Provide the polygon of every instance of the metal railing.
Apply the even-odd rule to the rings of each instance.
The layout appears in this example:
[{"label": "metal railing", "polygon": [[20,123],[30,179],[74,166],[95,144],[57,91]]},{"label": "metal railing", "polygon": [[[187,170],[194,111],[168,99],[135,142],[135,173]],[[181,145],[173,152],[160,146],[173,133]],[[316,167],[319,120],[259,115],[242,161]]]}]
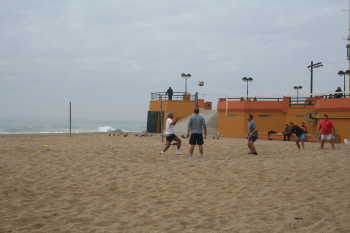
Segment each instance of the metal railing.
[{"label": "metal railing", "polygon": [[[283,100],[283,98],[271,97],[247,97],[249,98],[240,97],[242,98],[236,97],[232,98],[227,98],[229,100],[237,100],[241,101],[245,100],[254,101],[278,101],[278,102]],[[219,100],[225,100],[226,98],[219,98]]]},{"label": "metal railing", "polygon": [[[228,97],[227,100],[230,101],[242,101],[246,100],[251,101],[275,101],[279,102],[283,101],[283,98],[281,97],[234,97]],[[292,96],[294,97],[290,97],[290,105],[304,105],[310,106],[315,104],[315,100],[310,98],[309,96],[302,96],[296,97]],[[325,99],[344,98],[349,98],[349,94],[342,94],[337,96],[331,95],[318,95],[316,96],[321,96]],[[227,98],[219,98],[219,100],[224,100]]]},{"label": "metal railing", "polygon": [[[173,92],[172,99],[173,100],[184,100],[184,94],[188,94],[190,97],[190,99],[188,100],[195,101],[196,99],[196,95],[191,95],[190,93],[180,92]],[[162,99],[163,100],[169,100],[169,96],[165,93],[167,92],[153,92],[155,93],[151,93],[151,101],[159,101],[161,97]]]},{"label": "metal railing", "polygon": [[315,101],[313,99],[309,99],[309,97],[291,97],[290,105],[314,105]]},{"label": "metal railing", "polygon": [[[307,97],[303,96],[301,97],[292,97],[291,100],[290,105],[313,105],[315,104],[315,100],[314,99],[310,99],[310,97]],[[338,94],[334,95],[330,94],[331,95],[318,95],[316,96],[321,96],[325,99],[333,99],[344,98],[348,98],[349,96],[348,94],[344,94],[336,95]]]}]

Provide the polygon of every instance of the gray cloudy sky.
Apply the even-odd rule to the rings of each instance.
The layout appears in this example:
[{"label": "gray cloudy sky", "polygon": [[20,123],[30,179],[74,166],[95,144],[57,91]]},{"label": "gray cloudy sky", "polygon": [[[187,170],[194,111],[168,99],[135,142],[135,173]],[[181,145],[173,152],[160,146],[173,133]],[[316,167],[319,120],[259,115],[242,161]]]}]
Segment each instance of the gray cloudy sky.
[{"label": "gray cloudy sky", "polygon": [[[337,72],[348,67],[345,48],[348,31],[348,13],[341,10],[349,8],[347,0],[219,0],[178,0],[174,1],[162,0],[30,0],[2,0],[0,10],[0,118],[67,118],[68,104],[72,100],[74,117],[80,119],[103,120],[146,120],[151,92],[164,91],[171,85],[175,91],[184,91],[185,81],[179,75],[184,72],[193,74],[188,83],[188,91],[211,94],[204,97],[216,103],[218,95],[244,95],[246,90],[241,78],[246,75],[255,78],[250,87],[250,93],[256,95],[294,93],[293,85],[304,86],[303,92],[309,92],[310,73],[306,67],[311,60],[323,62],[324,67],[315,70],[314,92],[334,91],[337,86],[342,86],[342,81]],[[206,83],[202,88],[197,86],[199,79]]]}]

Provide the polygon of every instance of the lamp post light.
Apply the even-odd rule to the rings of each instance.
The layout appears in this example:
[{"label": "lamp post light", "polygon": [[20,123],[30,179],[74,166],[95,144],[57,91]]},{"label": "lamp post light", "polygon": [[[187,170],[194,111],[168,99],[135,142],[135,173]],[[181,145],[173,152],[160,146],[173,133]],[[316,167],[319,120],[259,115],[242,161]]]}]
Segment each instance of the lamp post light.
[{"label": "lamp post light", "polygon": [[187,74],[183,73],[181,75],[182,78],[185,78],[185,94],[187,94],[187,79],[191,77],[191,74]]},{"label": "lamp post light", "polygon": [[[339,77],[340,76],[343,76],[344,78],[344,84],[343,89],[344,87],[343,91],[345,91],[346,86],[345,85],[346,81],[345,83],[345,77],[346,75],[350,76],[350,70],[346,70],[345,72],[341,70],[341,71],[338,72]],[[345,92],[344,94],[344,98],[346,96]]]},{"label": "lamp post light", "polygon": [[248,99],[249,94],[248,83],[253,81],[253,78],[249,77],[250,78],[244,77],[243,76],[242,80],[247,83],[247,101]]},{"label": "lamp post light", "polygon": [[302,88],[302,86],[294,86],[293,89],[297,91],[297,102],[298,104],[298,100],[299,90],[303,89]]},{"label": "lamp post light", "polygon": [[314,64],[313,61],[311,61],[311,65],[306,67],[310,70],[311,74],[311,78],[310,91],[311,95],[310,96],[312,99],[313,95],[312,97],[313,89],[313,70],[314,68],[318,68],[323,66],[322,62],[319,62]]}]

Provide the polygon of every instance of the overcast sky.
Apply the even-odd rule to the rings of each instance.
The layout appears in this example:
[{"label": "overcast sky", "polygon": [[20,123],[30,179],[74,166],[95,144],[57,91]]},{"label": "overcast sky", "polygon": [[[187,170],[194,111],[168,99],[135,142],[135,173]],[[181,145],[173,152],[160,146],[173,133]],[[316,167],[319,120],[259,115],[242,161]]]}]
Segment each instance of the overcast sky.
[{"label": "overcast sky", "polygon": [[[68,103],[72,101],[74,118],[78,119],[105,120],[146,120],[151,92],[166,91],[170,85],[175,91],[184,91],[185,82],[180,73],[189,73],[193,76],[188,81],[188,92],[206,94],[205,99],[216,103],[219,95],[245,95],[246,89],[241,77],[250,76],[255,79],[250,85],[250,94],[255,95],[278,94],[294,94],[293,86],[300,85],[304,87],[303,92],[308,93],[310,88],[310,73],[306,67],[312,61],[323,62],[324,66],[314,71],[314,92],[334,91],[337,86],[342,86],[343,80],[336,73],[347,68],[346,49],[348,30],[348,12],[341,12],[349,7],[347,0],[222,0],[218,1],[210,0],[54,0],[5,0],[0,4],[0,118],[58,118],[65,119],[68,115]],[[196,85],[201,79],[205,82],[204,88]]]}]

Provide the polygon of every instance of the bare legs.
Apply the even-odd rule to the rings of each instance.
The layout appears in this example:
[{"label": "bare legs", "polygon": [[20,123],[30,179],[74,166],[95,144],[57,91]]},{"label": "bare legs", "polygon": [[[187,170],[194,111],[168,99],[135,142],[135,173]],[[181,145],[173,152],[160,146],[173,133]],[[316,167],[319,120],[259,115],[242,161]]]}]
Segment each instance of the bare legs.
[{"label": "bare legs", "polygon": [[[171,143],[170,141],[166,141],[164,149],[162,151],[163,153],[168,150],[171,144]],[[178,142],[177,143],[177,149],[179,150],[181,147],[181,140],[177,137],[173,139],[175,140],[174,141]]]},{"label": "bare legs", "polygon": [[254,145],[254,141],[248,141],[248,145],[247,143],[249,150],[250,148],[251,153],[256,153],[256,149]]},{"label": "bare legs", "polygon": [[199,148],[200,155],[203,155],[203,145],[199,145],[198,144]]},{"label": "bare legs", "polygon": [[[335,149],[334,142],[333,140],[329,140],[330,144],[331,142],[332,149]],[[326,140],[321,140],[321,149],[323,149],[325,141]]]},{"label": "bare legs", "polygon": [[[195,145],[190,145],[189,152],[190,156],[189,154],[189,158],[193,158],[192,157],[194,150]],[[200,154],[200,157],[203,158],[203,145],[198,145]]]},{"label": "bare legs", "polygon": [[299,150],[300,149],[301,149],[299,142],[301,143],[303,150],[304,148],[304,141],[302,140],[296,140],[296,144]]},{"label": "bare legs", "polygon": [[171,142],[170,141],[166,141],[164,149],[162,150],[163,154],[166,150],[167,151],[170,146]]},{"label": "bare legs", "polygon": [[181,146],[181,140],[177,137],[173,140],[177,142],[177,149],[179,150]]},{"label": "bare legs", "polygon": [[194,150],[194,146],[196,145],[190,145],[189,152],[190,155],[192,155]]}]

